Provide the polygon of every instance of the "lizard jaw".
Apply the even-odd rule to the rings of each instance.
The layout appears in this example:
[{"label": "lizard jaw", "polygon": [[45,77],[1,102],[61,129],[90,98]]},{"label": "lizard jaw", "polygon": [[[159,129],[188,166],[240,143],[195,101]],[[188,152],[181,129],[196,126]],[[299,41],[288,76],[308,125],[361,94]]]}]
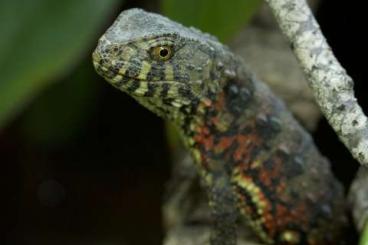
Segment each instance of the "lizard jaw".
[{"label": "lizard jaw", "polygon": [[[199,87],[202,83],[202,81],[191,81],[184,83],[176,81],[149,81],[133,77],[127,76],[126,74],[116,73],[110,68],[100,65],[97,61],[93,61],[94,66],[98,74],[108,81],[113,86],[133,96],[140,97],[153,97],[168,98],[177,99],[180,97],[185,97],[192,98],[196,96],[191,90],[194,86]],[[200,94],[196,94],[197,96]]]}]

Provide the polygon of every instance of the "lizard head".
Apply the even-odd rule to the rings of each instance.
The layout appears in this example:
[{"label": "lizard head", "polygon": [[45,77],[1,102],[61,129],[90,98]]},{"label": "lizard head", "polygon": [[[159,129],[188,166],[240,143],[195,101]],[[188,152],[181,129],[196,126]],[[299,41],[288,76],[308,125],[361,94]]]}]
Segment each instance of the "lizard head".
[{"label": "lizard head", "polygon": [[224,67],[224,58],[227,48],[220,44],[217,39],[194,28],[188,28],[167,18],[157,14],[149,13],[139,9],[131,9],[122,12],[114,23],[100,39],[97,47],[93,54],[93,63],[98,73],[114,86],[127,93],[136,99],[146,107],[162,116],[167,116],[168,111],[195,103],[218,92],[221,88],[221,80]]}]

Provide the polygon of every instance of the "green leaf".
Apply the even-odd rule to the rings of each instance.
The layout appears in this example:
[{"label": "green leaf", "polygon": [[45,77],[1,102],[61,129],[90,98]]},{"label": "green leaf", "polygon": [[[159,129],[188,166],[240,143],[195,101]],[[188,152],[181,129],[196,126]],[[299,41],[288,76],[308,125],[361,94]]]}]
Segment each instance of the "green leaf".
[{"label": "green leaf", "polygon": [[76,65],[80,58],[88,52],[94,45],[103,24],[107,22],[107,17],[120,0],[65,0],[61,1],[53,0],[13,0],[13,1],[0,1],[0,31],[1,35],[0,42],[0,128],[13,117],[36,95],[48,84],[64,74]]},{"label": "green leaf", "polygon": [[162,0],[162,6],[163,14],[187,26],[194,26],[202,30],[215,35],[222,41],[227,41],[245,25],[258,7],[262,1],[258,0],[234,0],[230,1],[218,0]]}]

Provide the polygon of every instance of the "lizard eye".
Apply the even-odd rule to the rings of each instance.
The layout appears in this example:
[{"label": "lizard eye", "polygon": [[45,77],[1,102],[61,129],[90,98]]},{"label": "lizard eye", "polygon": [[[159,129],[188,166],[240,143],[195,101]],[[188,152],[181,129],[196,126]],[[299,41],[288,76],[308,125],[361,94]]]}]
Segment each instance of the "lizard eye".
[{"label": "lizard eye", "polygon": [[159,61],[165,61],[171,58],[173,54],[173,51],[171,46],[156,46],[158,47],[153,47],[150,52],[151,52],[151,56],[154,60]]}]

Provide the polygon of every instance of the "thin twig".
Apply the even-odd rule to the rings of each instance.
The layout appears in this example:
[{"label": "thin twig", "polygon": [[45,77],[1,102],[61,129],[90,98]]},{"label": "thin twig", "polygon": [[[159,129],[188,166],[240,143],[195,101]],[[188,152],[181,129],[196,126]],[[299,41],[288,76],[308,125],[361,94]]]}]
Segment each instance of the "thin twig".
[{"label": "thin twig", "polygon": [[305,0],[265,0],[271,8],[284,34],[287,38],[300,64],[306,75],[309,85],[312,89],[315,97],[323,113],[341,140],[350,151],[355,158],[362,164],[368,166],[368,128],[367,119],[357,101],[354,95],[353,82],[344,69],[336,59],[320,30],[319,26]]}]

